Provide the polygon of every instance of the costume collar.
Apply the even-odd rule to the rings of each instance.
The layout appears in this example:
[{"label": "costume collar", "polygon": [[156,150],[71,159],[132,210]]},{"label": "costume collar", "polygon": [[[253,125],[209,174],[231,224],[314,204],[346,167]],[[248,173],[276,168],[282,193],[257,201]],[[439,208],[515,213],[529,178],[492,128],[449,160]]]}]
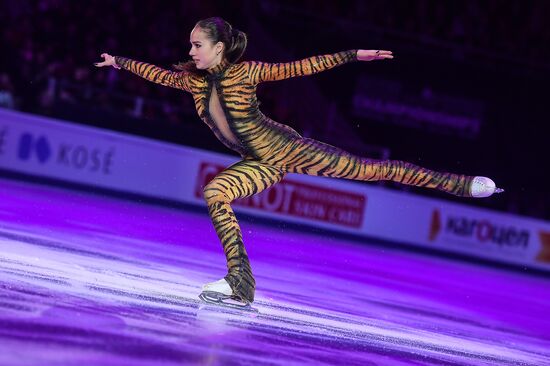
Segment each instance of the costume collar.
[{"label": "costume collar", "polygon": [[219,64],[207,70],[208,73],[214,75],[218,75],[225,71],[230,64],[225,58],[219,63]]}]

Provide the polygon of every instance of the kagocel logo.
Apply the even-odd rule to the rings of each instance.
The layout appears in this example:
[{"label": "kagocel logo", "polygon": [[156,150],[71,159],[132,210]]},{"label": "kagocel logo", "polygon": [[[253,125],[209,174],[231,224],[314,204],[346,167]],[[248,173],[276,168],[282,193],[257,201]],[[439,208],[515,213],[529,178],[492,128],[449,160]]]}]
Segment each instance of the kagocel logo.
[{"label": "kagocel logo", "polygon": [[446,221],[445,232],[458,236],[470,238],[480,242],[490,242],[501,246],[514,247],[521,247],[525,248],[528,246],[530,233],[526,230],[518,230],[513,227],[508,227],[498,226],[486,220],[480,220],[470,219],[463,217],[448,217]]},{"label": "kagocel logo", "polygon": [[51,149],[50,145],[48,141],[44,136],[40,136],[34,140],[32,135],[28,133],[24,133],[21,137],[19,143],[18,155],[19,159],[24,160],[29,160],[34,153],[40,163],[44,163],[48,160],[51,155]]},{"label": "kagocel logo", "polygon": [[501,246],[527,248],[530,238],[530,232],[527,230],[518,230],[517,228],[500,226],[494,224],[487,220],[481,220],[471,219],[464,217],[458,217],[448,216],[443,219],[439,210],[433,210],[429,236],[429,241],[434,241],[441,235],[457,237],[483,243],[492,243]]}]

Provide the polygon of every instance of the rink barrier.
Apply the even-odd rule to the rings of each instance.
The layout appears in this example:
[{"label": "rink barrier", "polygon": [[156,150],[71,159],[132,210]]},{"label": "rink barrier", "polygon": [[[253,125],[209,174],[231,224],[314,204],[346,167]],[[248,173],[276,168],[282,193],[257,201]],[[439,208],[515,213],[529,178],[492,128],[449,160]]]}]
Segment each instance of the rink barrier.
[{"label": "rink barrier", "polygon": [[[477,258],[541,270],[550,270],[550,222],[529,218],[432,198],[427,198],[352,181],[295,174],[289,174],[282,182],[257,195],[236,201],[232,205],[237,213],[348,234],[388,241],[400,245]],[[62,182],[196,206],[205,206],[202,191],[207,182],[227,166],[239,161],[239,157],[221,154],[58,120],[4,109],[0,109],[0,170],[24,176],[40,177],[55,182]]]}]

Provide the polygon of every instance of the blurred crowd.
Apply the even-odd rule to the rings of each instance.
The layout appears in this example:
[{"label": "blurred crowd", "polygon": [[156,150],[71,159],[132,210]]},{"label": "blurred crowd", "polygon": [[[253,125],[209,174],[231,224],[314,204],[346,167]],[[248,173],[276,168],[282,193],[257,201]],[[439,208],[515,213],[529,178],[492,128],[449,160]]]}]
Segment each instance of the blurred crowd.
[{"label": "blurred crowd", "polygon": [[[411,39],[418,38],[460,45],[502,55],[517,60],[544,61],[550,56],[550,49],[544,45],[550,44],[550,29],[547,25],[547,18],[550,13],[550,1],[507,1],[495,0],[445,1],[431,0],[397,1],[374,0],[364,1],[348,1],[343,4],[335,1],[306,0],[288,5],[295,11],[301,11],[319,17],[336,18],[340,21],[348,20],[363,24],[372,29],[377,27],[385,32],[404,35]],[[278,1],[269,1],[274,7],[281,6]]]},{"label": "blurred crowd", "polygon": [[[161,13],[153,3],[126,1],[113,2],[101,1],[84,3],[72,1],[41,0],[37,1],[12,1],[4,2],[7,11],[0,11],[1,34],[3,47],[14,51],[2,55],[1,68],[10,72],[2,74],[2,90],[8,84],[14,101],[11,106],[45,114],[56,100],[72,103],[84,103],[106,109],[121,109],[134,116],[161,120],[167,123],[181,123],[183,111],[192,112],[190,100],[180,93],[172,93],[164,88],[129,77],[111,68],[98,72],[92,64],[99,60],[102,52],[116,53],[124,51],[131,52],[145,60],[149,58],[156,62],[170,60],[176,61],[186,54],[187,32],[183,33],[176,27],[177,19],[166,20],[176,15],[166,8]],[[142,31],[133,33],[132,28]]]},{"label": "blurred crowd", "polygon": [[[259,12],[272,13],[276,19],[282,8],[290,8],[299,13],[312,14],[320,19],[324,17],[361,24],[370,29],[379,29],[386,33],[409,37],[414,40],[440,42],[481,50],[519,60],[525,64],[545,62],[550,51],[546,46],[550,40],[550,28],[546,24],[545,15],[550,14],[550,2],[504,2],[495,0],[456,2],[428,0],[387,2],[382,0],[345,2],[310,0],[295,2],[237,0],[229,2],[180,1],[168,0],[163,2],[122,0],[117,1],[19,0],[0,1],[0,42],[3,51],[0,56],[0,107],[17,109],[47,115],[54,115],[56,105],[72,105],[125,114],[144,124],[154,123],[157,128],[198,122],[192,98],[179,91],[143,81],[130,74],[111,68],[98,69],[93,66],[103,52],[124,56],[170,68],[172,64],[188,60],[188,39],[190,31],[197,20],[214,15],[223,16],[246,31],[250,13],[233,11],[241,7],[252,8]],[[283,92],[275,88],[261,89],[262,111],[285,122],[293,107],[284,100],[296,99],[288,89]],[[535,195],[526,200],[523,195],[510,194],[507,199],[507,210],[549,219],[549,209]],[[314,128],[326,116],[320,115],[302,121],[301,132]],[[248,52],[261,54],[261,45],[250,42]]]},{"label": "blurred crowd", "polygon": [[[46,109],[55,96],[67,101],[92,103],[105,108],[118,108],[122,103],[128,113],[146,118],[153,118],[175,124],[181,123],[184,115],[193,113],[193,108],[188,97],[113,71],[96,72],[90,65],[98,60],[101,52],[119,53],[168,68],[175,62],[187,60],[189,30],[200,15],[215,14],[221,9],[215,2],[189,1],[165,1],[160,7],[156,2],[115,1],[96,1],[83,3],[64,0],[5,0],[0,6],[1,41],[4,50],[13,50],[2,54],[0,68],[0,106],[30,110],[34,108]],[[361,22],[366,25],[404,34],[450,42],[495,53],[501,52],[512,58],[524,60],[547,60],[550,49],[539,45],[550,43],[550,27],[545,27],[545,14],[550,14],[550,2],[533,2],[469,1],[464,3],[421,0],[413,2],[351,1],[343,5],[337,2],[315,0],[284,5],[280,2],[262,1],[268,5],[259,8],[276,12],[276,6],[292,6],[295,10],[328,17]],[[233,1],[231,7],[255,6],[249,1]],[[123,102],[109,95],[112,91],[129,98]],[[239,19],[239,14],[234,14],[232,20],[239,25],[246,24],[246,19]],[[49,78],[56,78],[55,91],[48,82]],[[511,33],[508,27],[515,27]]]}]

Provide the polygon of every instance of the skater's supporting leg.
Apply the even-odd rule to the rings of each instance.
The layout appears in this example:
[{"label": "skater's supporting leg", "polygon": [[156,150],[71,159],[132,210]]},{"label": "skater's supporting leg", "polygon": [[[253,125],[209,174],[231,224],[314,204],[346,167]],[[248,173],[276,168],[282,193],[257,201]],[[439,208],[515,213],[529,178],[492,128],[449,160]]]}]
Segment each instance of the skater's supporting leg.
[{"label": "skater's supporting leg", "polygon": [[236,296],[251,303],[254,299],[255,283],[248,257],[243,243],[241,231],[234,213],[230,205],[234,199],[250,196],[260,192],[282,180],[285,174],[283,169],[265,165],[259,162],[250,160],[243,160],[229,167],[214,177],[204,188],[204,196],[208,206],[209,213],[218,236],[222,243],[227,262],[228,272],[225,278]]},{"label": "skater's supporting leg", "polygon": [[339,148],[308,138],[298,138],[291,141],[275,154],[264,157],[262,161],[268,164],[281,167],[289,172],[367,181],[389,180],[404,184],[436,189],[459,196],[471,197],[471,186],[474,176],[469,176],[457,174],[436,172],[407,162],[395,160],[374,160],[355,156]]}]

